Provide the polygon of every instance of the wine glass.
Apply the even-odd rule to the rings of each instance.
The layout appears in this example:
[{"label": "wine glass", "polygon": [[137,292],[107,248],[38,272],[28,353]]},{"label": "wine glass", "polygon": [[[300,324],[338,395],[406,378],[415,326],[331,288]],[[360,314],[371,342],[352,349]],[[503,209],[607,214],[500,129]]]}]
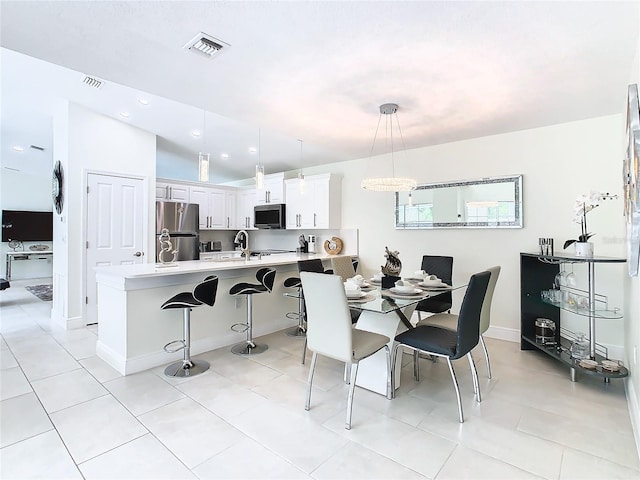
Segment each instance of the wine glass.
[{"label": "wine glass", "polygon": [[575,287],[577,283],[576,277],[573,271],[573,262],[571,265],[571,272],[565,276],[565,285],[571,287]]},{"label": "wine glass", "polygon": [[566,277],[567,275],[564,269],[564,265],[563,263],[561,268],[562,268],[555,277],[554,282],[554,284],[555,288],[559,289],[567,284],[566,281]]}]

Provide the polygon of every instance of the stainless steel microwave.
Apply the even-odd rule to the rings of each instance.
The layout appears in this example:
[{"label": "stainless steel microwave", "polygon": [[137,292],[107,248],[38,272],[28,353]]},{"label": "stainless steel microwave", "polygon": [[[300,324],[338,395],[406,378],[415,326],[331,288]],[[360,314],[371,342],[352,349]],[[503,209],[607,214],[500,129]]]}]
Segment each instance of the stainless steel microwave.
[{"label": "stainless steel microwave", "polygon": [[259,229],[286,229],[286,204],[263,204],[254,206],[254,226]]}]

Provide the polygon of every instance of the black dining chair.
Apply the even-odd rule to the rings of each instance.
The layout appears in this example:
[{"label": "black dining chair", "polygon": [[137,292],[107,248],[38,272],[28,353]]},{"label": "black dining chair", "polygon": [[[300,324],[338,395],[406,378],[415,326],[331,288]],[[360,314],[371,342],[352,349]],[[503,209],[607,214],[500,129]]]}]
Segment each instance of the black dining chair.
[{"label": "black dining chair", "polygon": [[394,378],[397,353],[399,349],[407,348],[416,352],[428,354],[433,356],[446,358],[457,396],[459,419],[460,423],[464,422],[463,412],[459,388],[454,369],[451,361],[467,356],[471,369],[474,392],[477,403],[481,401],[481,396],[477,372],[471,351],[479,343],[481,312],[491,273],[486,271],[471,276],[461,307],[458,317],[457,331],[442,327],[430,325],[422,325],[404,332],[395,337],[396,344],[392,356],[392,378]]},{"label": "black dining chair", "polygon": [[[440,256],[424,255],[422,259],[421,269],[431,275],[435,275],[448,285],[452,285],[453,256]],[[419,321],[422,320],[421,312],[437,314],[450,311],[452,304],[452,293],[449,291],[421,301],[416,307]]]}]

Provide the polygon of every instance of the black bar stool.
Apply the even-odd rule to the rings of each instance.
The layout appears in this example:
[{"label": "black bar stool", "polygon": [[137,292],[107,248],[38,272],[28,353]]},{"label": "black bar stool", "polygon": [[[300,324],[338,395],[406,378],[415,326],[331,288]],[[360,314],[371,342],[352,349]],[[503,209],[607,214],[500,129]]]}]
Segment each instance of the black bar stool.
[{"label": "black bar stool", "polygon": [[295,288],[296,292],[288,292],[284,294],[285,296],[298,299],[298,312],[290,312],[286,314],[287,318],[298,320],[298,325],[287,330],[285,335],[293,337],[306,337],[306,324],[305,311],[304,298],[302,294],[301,280],[297,277],[289,277],[284,282],[284,287],[289,288]]},{"label": "black bar stool", "polygon": [[[190,356],[190,313],[193,308],[206,304],[212,307],[215,303],[218,284],[218,277],[214,276],[207,276],[204,281],[194,287],[193,292],[182,292],[174,296],[165,302],[161,307],[162,310],[183,308],[183,339],[170,342],[164,346],[164,350],[169,353],[174,353],[183,349],[183,360],[173,363],[164,369],[164,374],[168,376],[179,377],[184,377],[193,376],[204,372],[209,369],[209,363],[202,360],[192,360]],[[171,347],[178,344],[181,345],[176,348]]]},{"label": "black bar stool", "polygon": [[268,293],[272,291],[276,273],[275,269],[267,268],[261,268],[256,274],[256,278],[260,283],[254,284],[243,282],[237,284],[231,287],[229,294],[234,296],[239,295],[246,295],[247,299],[247,323],[238,323],[231,326],[232,330],[238,332],[247,332],[247,336],[246,341],[235,345],[231,348],[231,352],[238,355],[253,355],[262,353],[268,349],[268,346],[264,344],[256,344],[253,342],[252,329],[252,298],[253,294]]}]

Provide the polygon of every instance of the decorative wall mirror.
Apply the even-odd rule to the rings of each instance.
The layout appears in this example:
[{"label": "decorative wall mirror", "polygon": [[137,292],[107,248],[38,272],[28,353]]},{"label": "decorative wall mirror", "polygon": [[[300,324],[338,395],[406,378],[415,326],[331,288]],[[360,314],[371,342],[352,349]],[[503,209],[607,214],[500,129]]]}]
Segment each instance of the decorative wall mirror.
[{"label": "decorative wall mirror", "polygon": [[413,192],[399,192],[395,194],[396,229],[474,228],[522,228],[522,174],[513,176],[493,177],[472,180],[445,182],[419,185]]}]

